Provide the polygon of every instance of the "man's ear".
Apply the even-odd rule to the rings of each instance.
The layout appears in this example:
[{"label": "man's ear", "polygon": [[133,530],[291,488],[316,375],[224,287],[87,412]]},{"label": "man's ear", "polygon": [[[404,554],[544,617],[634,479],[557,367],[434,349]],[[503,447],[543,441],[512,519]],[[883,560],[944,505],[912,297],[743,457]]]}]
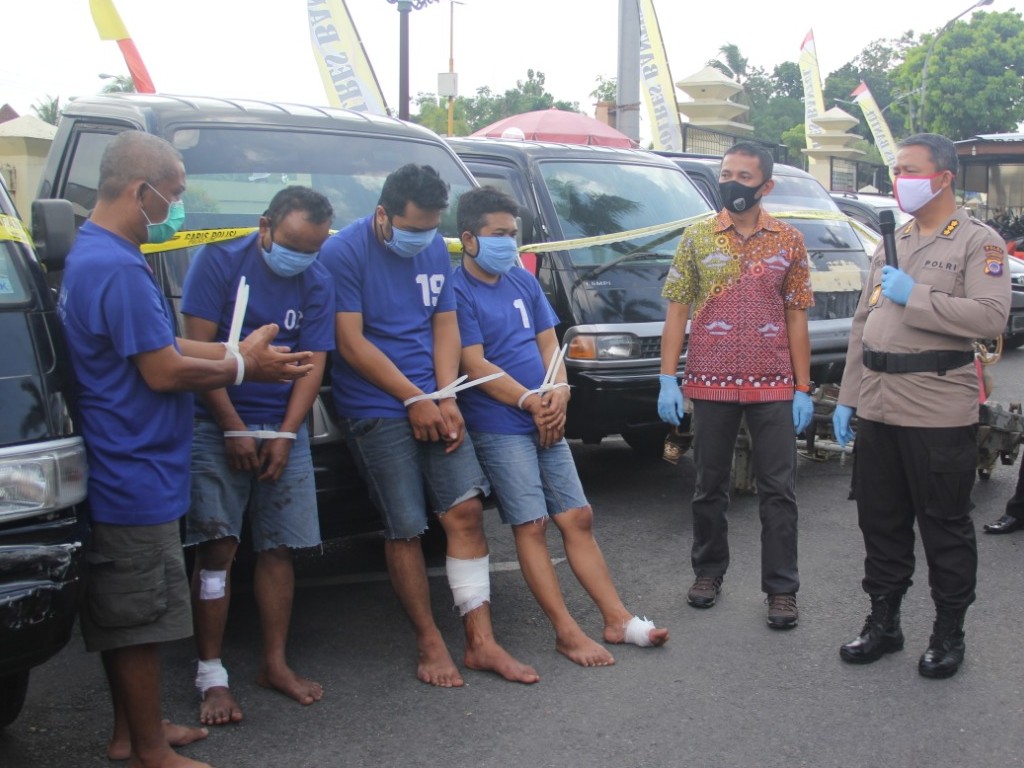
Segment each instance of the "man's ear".
[{"label": "man's ear", "polygon": [[763,190],[762,197],[767,195],[771,192],[774,187],[774,180],[770,179],[762,185]]},{"label": "man's ear", "polygon": [[463,253],[475,258],[475,257],[479,252],[477,246],[476,253],[469,253],[469,245],[472,244],[476,245],[476,237],[470,231],[465,231],[461,233],[460,237],[463,247]]}]

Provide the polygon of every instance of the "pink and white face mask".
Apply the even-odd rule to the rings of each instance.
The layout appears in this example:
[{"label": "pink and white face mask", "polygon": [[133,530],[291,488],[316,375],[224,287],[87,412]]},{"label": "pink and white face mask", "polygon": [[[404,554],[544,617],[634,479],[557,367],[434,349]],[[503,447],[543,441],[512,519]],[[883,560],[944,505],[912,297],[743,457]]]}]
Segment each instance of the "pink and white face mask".
[{"label": "pink and white face mask", "polygon": [[899,175],[894,179],[894,193],[900,208],[905,212],[912,215],[923,207],[938,195],[941,189],[932,191],[931,180],[941,176],[943,171],[935,174],[924,176]]}]

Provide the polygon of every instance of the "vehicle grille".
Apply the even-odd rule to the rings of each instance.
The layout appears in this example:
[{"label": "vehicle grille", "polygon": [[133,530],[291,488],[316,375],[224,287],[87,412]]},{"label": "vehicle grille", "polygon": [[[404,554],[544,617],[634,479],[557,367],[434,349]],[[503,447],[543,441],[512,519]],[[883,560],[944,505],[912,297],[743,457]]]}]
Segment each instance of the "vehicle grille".
[{"label": "vehicle grille", "polygon": [[653,358],[660,358],[661,346],[661,337],[642,337],[640,340],[640,357],[644,359]]}]

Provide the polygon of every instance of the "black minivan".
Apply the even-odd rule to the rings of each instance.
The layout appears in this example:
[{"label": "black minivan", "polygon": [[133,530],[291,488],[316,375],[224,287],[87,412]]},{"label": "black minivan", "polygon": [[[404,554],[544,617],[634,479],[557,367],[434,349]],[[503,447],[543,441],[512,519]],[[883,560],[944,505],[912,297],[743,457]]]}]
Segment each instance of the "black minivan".
[{"label": "black minivan", "polygon": [[[81,585],[81,560],[87,533],[86,491],[87,469],[83,440],[74,432],[70,416],[68,359],[51,289],[7,190],[0,179],[0,336],[5,344],[0,360],[0,729],[15,721],[24,703],[31,668],[54,656],[68,642],[77,613]],[[69,243],[74,232],[71,205],[52,210],[45,224],[52,240]]]}]

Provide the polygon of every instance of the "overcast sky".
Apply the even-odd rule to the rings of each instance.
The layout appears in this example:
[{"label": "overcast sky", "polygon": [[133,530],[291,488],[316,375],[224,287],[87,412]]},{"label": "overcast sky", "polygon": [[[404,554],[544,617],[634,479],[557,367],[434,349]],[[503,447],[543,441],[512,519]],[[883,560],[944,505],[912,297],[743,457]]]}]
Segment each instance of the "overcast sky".
[{"label": "overcast sky", "polygon": [[[437,92],[437,74],[448,70],[450,44],[449,21],[454,15],[454,59],[461,95],[472,96],[481,85],[499,94],[524,79],[529,68],[545,73],[547,89],[556,99],[579,102],[581,110],[592,115],[596,78],[616,76],[618,0],[462,0],[452,6],[450,0],[442,0],[410,14],[410,93]],[[304,0],[114,0],[159,92],[195,95],[228,96],[318,104],[327,103],[311,51]],[[896,37],[906,31],[933,31],[972,5],[971,0],[932,0],[927,4],[905,0],[862,0],[852,4],[829,0],[726,0],[722,1],[654,0],[674,81],[695,73],[726,43],[736,44],[752,65],[771,70],[777,63],[797,60],[804,35],[813,29],[823,79],[876,39]],[[3,0],[5,33],[0,56],[0,103],[7,101],[21,114],[31,114],[31,105],[48,95],[68,98],[97,92],[104,85],[99,73],[128,74],[116,42],[100,41],[90,14],[88,0]],[[348,5],[390,107],[397,112],[399,16],[396,6],[384,0],[348,0]],[[1009,0],[996,0],[987,10],[1012,10]]]}]

